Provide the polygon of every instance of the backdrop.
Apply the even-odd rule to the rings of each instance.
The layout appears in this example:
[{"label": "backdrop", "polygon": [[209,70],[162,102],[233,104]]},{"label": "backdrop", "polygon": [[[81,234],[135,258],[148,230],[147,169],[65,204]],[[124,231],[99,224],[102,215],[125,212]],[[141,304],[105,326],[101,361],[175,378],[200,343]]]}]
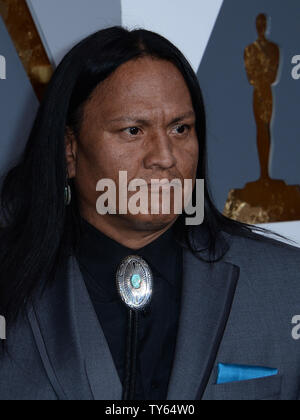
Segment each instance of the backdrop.
[{"label": "backdrop", "polygon": [[[299,44],[300,34],[300,0],[245,0],[150,0],[42,0],[27,0],[27,4],[50,62],[54,68],[70,48],[82,38],[99,29],[114,25],[123,25],[130,28],[143,27],[160,33],[168,38],[182,50],[198,75],[206,103],[208,123],[208,166],[211,192],[218,208],[222,212],[227,202],[234,208],[234,195],[230,197],[230,192],[244,188],[246,184],[257,181],[260,175],[260,165],[257,147],[257,123],[253,109],[253,98],[254,88],[250,83],[244,59],[245,49],[250,45],[260,45],[257,41],[258,35],[255,22],[258,15],[263,12],[267,17],[266,39],[277,47],[280,53],[275,82],[271,84],[272,96],[272,117],[270,123],[271,149],[268,169],[270,177],[292,186],[298,186],[300,182],[299,158],[300,144],[299,106],[300,90],[300,48]],[[0,53],[6,60],[6,80],[0,80],[1,136],[0,174],[5,173],[18,157],[23,149],[38,105],[38,101],[2,20],[0,20]],[[276,229],[300,240],[300,224],[294,218],[293,222],[271,225]],[[265,62],[266,69],[272,65]],[[290,192],[296,195],[296,189]]]}]

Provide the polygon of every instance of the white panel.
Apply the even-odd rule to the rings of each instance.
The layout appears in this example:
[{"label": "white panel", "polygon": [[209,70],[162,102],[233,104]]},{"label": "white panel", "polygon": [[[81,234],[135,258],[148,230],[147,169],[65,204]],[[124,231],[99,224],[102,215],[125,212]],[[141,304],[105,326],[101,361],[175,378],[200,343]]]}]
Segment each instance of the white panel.
[{"label": "white panel", "polygon": [[57,65],[68,50],[79,41],[92,33],[110,26],[121,25],[121,11],[120,0],[26,0],[39,31],[49,57],[53,64]]},{"label": "white panel", "polygon": [[126,0],[122,0],[122,24],[130,28],[140,27],[157,32],[164,36],[174,43],[185,55],[192,65],[195,71],[197,71],[209,39],[221,7],[224,0]]},{"label": "white panel", "polygon": [[[293,222],[289,222],[277,223],[258,225],[264,228],[269,229],[290,239],[297,242],[293,243],[287,242],[292,245],[300,247],[300,221],[297,221]],[[284,239],[283,242],[285,242]]]}]

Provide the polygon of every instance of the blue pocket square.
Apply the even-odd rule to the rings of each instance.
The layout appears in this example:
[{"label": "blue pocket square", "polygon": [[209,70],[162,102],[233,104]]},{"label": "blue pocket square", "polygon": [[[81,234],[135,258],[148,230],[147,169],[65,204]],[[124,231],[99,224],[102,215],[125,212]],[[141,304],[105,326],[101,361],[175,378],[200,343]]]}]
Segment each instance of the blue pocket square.
[{"label": "blue pocket square", "polygon": [[232,365],[218,364],[218,378],[217,383],[218,385],[223,384],[234,382],[244,381],[274,376],[278,375],[278,370],[276,369],[264,367],[245,366],[239,365]]}]

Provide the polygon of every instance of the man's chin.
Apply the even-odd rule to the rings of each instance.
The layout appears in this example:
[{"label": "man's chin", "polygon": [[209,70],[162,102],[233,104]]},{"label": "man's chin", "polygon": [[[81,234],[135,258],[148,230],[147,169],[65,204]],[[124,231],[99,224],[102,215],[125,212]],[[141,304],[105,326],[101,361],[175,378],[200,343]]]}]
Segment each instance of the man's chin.
[{"label": "man's chin", "polygon": [[165,215],[161,214],[157,215],[144,215],[138,214],[140,215],[136,215],[126,216],[127,221],[128,221],[134,230],[149,231],[155,231],[162,230],[173,224],[177,219],[179,215]]}]

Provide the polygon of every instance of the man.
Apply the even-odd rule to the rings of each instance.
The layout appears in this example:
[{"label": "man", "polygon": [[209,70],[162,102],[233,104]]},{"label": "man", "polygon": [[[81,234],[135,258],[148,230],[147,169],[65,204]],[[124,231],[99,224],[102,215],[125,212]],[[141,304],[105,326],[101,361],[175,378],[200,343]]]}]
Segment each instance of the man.
[{"label": "man", "polygon": [[[297,399],[300,385],[300,363],[299,342],[294,339],[292,321],[298,310],[300,253],[298,249],[257,235],[251,227],[225,218],[215,209],[205,185],[205,219],[199,226],[186,225],[186,210],[179,216],[174,205],[166,215],[162,210],[163,192],[152,192],[152,181],[192,180],[194,188],[193,198],[197,199],[197,179],[206,179],[205,116],[200,89],[195,74],[180,52],[164,38],[144,30],[130,32],[121,28],[113,28],[97,33],[83,41],[67,55],[55,73],[37,117],[22,161],[6,178],[2,195],[3,228],[1,234],[1,311],[7,318],[7,341],[0,359],[0,399],[58,400],[185,399]],[[121,210],[123,189],[119,177],[125,171],[130,181],[143,180],[148,188],[140,194],[140,202],[155,197],[159,212],[145,211],[135,214]],[[110,179],[116,187],[116,207],[110,191],[107,197],[109,211],[105,214],[97,205],[99,180]],[[127,297],[132,305],[135,298],[152,300],[138,314],[124,303]],[[122,284],[122,265],[130,257],[134,257],[133,274]],[[183,189],[180,201],[187,203],[187,192]],[[127,199],[128,208],[134,196],[130,190]],[[151,287],[141,296],[147,280]],[[118,290],[115,277],[124,287]],[[125,286],[131,295],[121,294]]]}]

